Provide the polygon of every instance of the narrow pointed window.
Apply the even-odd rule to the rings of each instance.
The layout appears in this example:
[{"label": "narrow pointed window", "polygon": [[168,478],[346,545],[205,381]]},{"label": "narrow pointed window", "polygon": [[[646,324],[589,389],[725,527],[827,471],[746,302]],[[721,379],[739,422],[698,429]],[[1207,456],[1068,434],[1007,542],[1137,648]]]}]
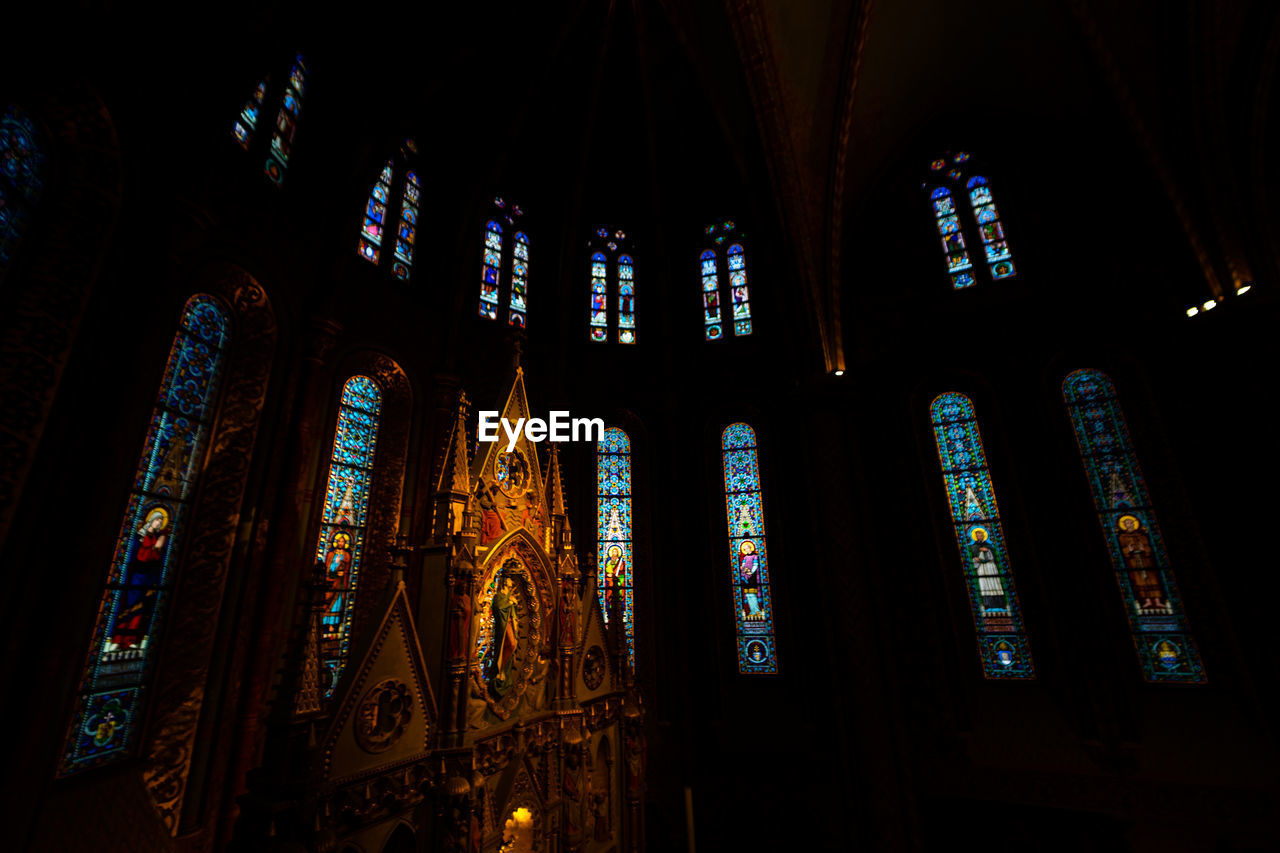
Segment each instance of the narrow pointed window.
[{"label": "narrow pointed window", "polygon": [[950,392],[935,397],[930,409],[932,424],[975,628],[984,676],[989,679],[1030,680],[1036,675],[1014,581],[994,490],[972,402],[962,394]]},{"label": "narrow pointed window", "polygon": [[621,255],[618,260],[617,268],[618,274],[618,339],[619,343],[631,344],[635,342],[635,297],[634,264],[630,255]]},{"label": "narrow pointed window", "polygon": [[39,143],[36,126],[33,121],[14,105],[9,105],[0,116],[0,281],[2,281],[25,231],[32,207],[36,204],[43,189],[45,177],[45,155]]},{"label": "narrow pointed window", "polygon": [[607,259],[604,253],[594,252],[591,258],[591,302],[590,339],[595,342],[605,342],[607,338],[608,315],[607,278]]},{"label": "narrow pointed window", "polygon": [[382,393],[376,382],[367,376],[358,375],[350,378],[343,387],[323,505],[320,533],[316,548],[316,559],[323,564],[326,584],[321,633],[320,655],[326,674],[326,696],[331,696],[350,653],[351,630],[364,550],[382,399]]},{"label": "narrow pointed window", "polygon": [[[711,244],[700,254],[702,295],[704,311],[704,336],[707,341],[721,340],[725,335],[722,306],[731,305],[734,337],[750,335],[753,330],[743,236],[733,221],[725,221],[705,227],[704,234]],[[728,300],[721,290],[721,271],[727,272]]]},{"label": "narrow pointed window", "polygon": [[489,319],[497,319],[500,282],[500,275],[503,245],[503,230],[501,224],[491,219],[486,225],[479,310],[480,316]]},{"label": "narrow pointed window", "polygon": [[633,614],[632,507],[631,451],[628,437],[622,429],[612,427],[605,430],[603,437],[597,444],[598,523],[597,532],[597,586],[601,607],[607,622],[610,591],[617,589],[621,593],[624,627],[630,664],[634,672],[635,662],[635,648]]},{"label": "narrow pointed window", "polygon": [[529,238],[524,232],[516,232],[514,239],[514,256],[512,264],[512,280],[509,304],[509,324],[513,326],[526,327],[529,251]]},{"label": "narrow pointed window", "polygon": [[230,332],[230,319],[221,304],[210,295],[198,294],[186,302],[168,358],[108,572],[60,772],[62,776],[130,755],[141,727],[148,681],[158,653],[164,620],[209,443]]},{"label": "narrow pointed window", "polygon": [[244,150],[249,150],[263,106],[269,81],[269,76],[260,83],[242,108],[240,114],[233,127],[233,135]]},{"label": "narrow pointed window", "polygon": [[1086,368],[1069,374],[1063,382],[1063,393],[1079,451],[1145,680],[1158,683],[1205,683],[1207,676],[1187,621],[1160,528],[1112,381],[1102,372]]},{"label": "narrow pointed window", "polygon": [[408,280],[414,259],[414,251],[421,190],[415,171],[407,171],[403,185],[399,218],[399,225],[396,238],[395,258],[392,267],[393,275],[400,280]]},{"label": "narrow pointed window", "polygon": [[382,170],[372,190],[365,209],[364,222],[358,244],[358,250],[361,257],[376,265],[380,261],[387,211],[390,199],[391,185],[394,175],[392,160],[388,160]]},{"label": "narrow pointed window", "polygon": [[282,185],[293,147],[305,92],[308,70],[303,56],[299,53],[296,57],[285,85],[264,169],[266,176],[277,186]]},{"label": "narrow pointed window", "polygon": [[776,674],[777,662],[762,493],[759,476],[756,434],[746,423],[734,423],[722,432],[722,452],[732,590],[737,631],[737,655],[739,672],[745,674]]},{"label": "narrow pointed window", "polygon": [[[1011,252],[987,177],[972,174],[972,157],[968,152],[949,153],[931,162],[929,176],[922,186],[929,193],[936,225],[943,249],[948,273],[954,289],[965,289],[985,280],[1011,279],[1017,275]],[[975,265],[970,255],[969,245],[982,246],[984,263]],[[967,210],[962,210],[957,197],[967,194],[969,203]]]}]

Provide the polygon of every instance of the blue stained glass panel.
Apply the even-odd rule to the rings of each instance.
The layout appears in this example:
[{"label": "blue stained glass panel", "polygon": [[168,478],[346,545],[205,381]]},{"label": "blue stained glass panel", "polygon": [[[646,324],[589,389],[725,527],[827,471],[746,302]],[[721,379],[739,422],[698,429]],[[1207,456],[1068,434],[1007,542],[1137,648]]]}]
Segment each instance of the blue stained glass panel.
[{"label": "blue stained glass panel", "polygon": [[1146,682],[1198,684],[1207,682],[1207,675],[1187,620],[1160,528],[1113,383],[1103,372],[1086,368],[1069,374],[1063,381],[1063,395],[1133,639]]},{"label": "blue stained glass panel", "polygon": [[622,595],[624,628],[630,665],[634,672],[635,656],[633,597],[631,463],[629,439],[624,431],[611,426],[597,443],[597,588],[602,613],[608,622],[608,597],[612,589],[618,589]]},{"label": "blue stained glass panel", "polygon": [[996,498],[973,405],[965,395],[949,391],[935,398],[930,408],[933,431],[977,637],[984,678],[1002,680],[1030,680],[1036,676],[1005,541]]},{"label": "blue stained glass panel", "polygon": [[198,478],[207,448],[230,329],[227,313],[214,298],[200,293],[187,301],[168,359],[115,548],[79,690],[79,696],[59,772],[62,776],[130,754],[140,725],[148,678],[162,631],[164,615]]},{"label": "blue stained glass panel", "polygon": [[300,116],[302,98],[305,91],[307,68],[303,55],[298,54],[295,59],[277,117],[276,124],[263,173],[278,187],[282,184],[296,133],[297,123]]},{"label": "blue stained glass panel", "polygon": [[486,225],[485,239],[482,266],[482,283],[480,295],[479,311],[480,317],[497,320],[498,291],[501,263],[501,255],[503,243],[503,228],[497,221],[491,220]]},{"label": "blue stained glass panel", "polygon": [[722,453],[731,579],[737,635],[738,669],[741,674],[777,674],[777,662],[762,495],[759,478],[755,431],[745,423],[734,423],[722,432]]}]

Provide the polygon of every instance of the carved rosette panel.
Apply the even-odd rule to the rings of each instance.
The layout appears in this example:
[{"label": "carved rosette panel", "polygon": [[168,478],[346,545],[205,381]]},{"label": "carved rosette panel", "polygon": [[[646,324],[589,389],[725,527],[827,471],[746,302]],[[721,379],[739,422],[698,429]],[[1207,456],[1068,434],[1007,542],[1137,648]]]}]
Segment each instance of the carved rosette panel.
[{"label": "carved rosette panel", "polygon": [[355,606],[356,610],[351,637],[356,638],[376,626],[390,574],[391,546],[398,530],[412,414],[412,391],[407,376],[396,361],[379,353],[363,353],[343,365],[339,382],[345,382],[351,375],[362,374],[374,379],[384,394],[375,471],[369,500],[368,531]]},{"label": "carved rosette panel", "polygon": [[413,716],[414,708],[414,697],[408,685],[397,679],[386,679],[370,687],[364,694],[357,709],[354,727],[355,739],[362,749],[374,754],[383,752],[396,743],[404,733]]},{"label": "carved rosette panel", "polygon": [[38,445],[84,311],[117,221],[122,190],[119,148],[111,116],[95,92],[80,86],[58,93],[43,103],[24,103],[22,108],[40,124],[48,140],[54,175],[33,213],[33,227],[19,248],[15,265],[9,271],[0,295],[0,387],[6,403],[0,410],[0,541],[4,540]]},{"label": "carved rosette panel", "polygon": [[232,350],[187,549],[179,575],[151,699],[144,781],[167,828],[176,835],[208,673],[215,645],[218,620],[260,416],[264,402],[277,336],[276,322],[266,293],[247,273],[233,266],[218,266],[198,275],[193,292],[209,292],[224,301],[233,317]]}]

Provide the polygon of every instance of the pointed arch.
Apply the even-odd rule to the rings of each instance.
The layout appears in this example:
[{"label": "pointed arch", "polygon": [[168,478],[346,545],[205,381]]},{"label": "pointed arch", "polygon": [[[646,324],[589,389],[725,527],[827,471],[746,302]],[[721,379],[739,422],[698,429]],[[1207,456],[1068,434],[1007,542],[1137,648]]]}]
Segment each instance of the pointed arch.
[{"label": "pointed arch", "polygon": [[1031,680],[1036,675],[1010,563],[995,493],[971,399],[955,391],[937,395],[930,407],[931,420],[949,506],[960,555],[985,679]]},{"label": "pointed arch", "polygon": [[1011,253],[987,179],[981,176],[975,176],[967,182],[971,207],[977,224],[984,249],[985,257],[992,279],[996,280],[1014,277],[1015,271]]},{"label": "pointed arch", "polygon": [[745,674],[777,674],[777,663],[762,490],[760,482],[756,433],[747,423],[738,422],[725,427],[721,439],[731,577],[737,632],[738,672]]},{"label": "pointed arch", "polygon": [[1078,369],[1065,377],[1061,388],[1094,504],[1146,682],[1204,684],[1208,678],[1188,623],[1146,482],[1130,438],[1127,424],[1112,379],[1097,369]]},{"label": "pointed arch", "polygon": [[[930,174],[923,186],[930,194],[937,230],[941,240],[953,289],[964,289],[977,284],[980,276],[993,281],[1014,278],[1016,274],[1011,252],[992,194],[987,176],[972,173],[974,158],[969,152],[948,153],[932,161],[929,168]],[[982,243],[984,264],[975,265],[970,256],[965,231]],[[963,214],[955,196],[968,194],[969,206],[968,213]]]},{"label": "pointed arch", "polygon": [[740,242],[729,246],[726,255],[730,289],[732,300],[735,336],[751,335],[752,327],[744,249]]},{"label": "pointed arch", "polygon": [[624,629],[630,667],[635,671],[633,552],[631,446],[629,436],[619,427],[609,427],[597,443],[597,588],[602,613],[607,623],[609,614],[608,599],[611,589],[619,589],[622,598]]},{"label": "pointed arch", "polygon": [[500,275],[504,238],[502,225],[494,219],[486,222],[483,258],[482,278],[480,296],[479,313],[481,317],[496,320],[499,297]]},{"label": "pointed arch", "polygon": [[417,173],[411,169],[406,172],[402,190],[398,226],[392,270],[394,276],[403,281],[408,281],[413,263],[416,239],[416,230],[421,192]]},{"label": "pointed arch", "polygon": [[709,249],[701,252],[700,259],[702,294],[704,310],[704,334],[706,341],[720,340],[723,336],[717,256],[715,252]]},{"label": "pointed arch", "polygon": [[516,232],[514,239],[511,292],[508,303],[509,311],[509,324],[513,326],[526,327],[526,322],[529,255],[529,237],[523,232]]},{"label": "pointed arch", "polygon": [[955,289],[962,289],[973,285],[975,281],[971,271],[972,266],[959,222],[959,218],[951,191],[945,187],[939,187],[933,190],[931,197],[938,229],[947,263],[947,268]]},{"label": "pointed arch", "polygon": [[390,201],[391,185],[394,178],[394,161],[388,158],[372,189],[365,208],[364,221],[358,244],[358,253],[366,260],[377,265],[381,257],[381,249],[388,206]]},{"label": "pointed arch", "polygon": [[302,54],[298,52],[286,81],[263,173],[277,186],[282,185],[292,151],[305,93],[308,70],[307,64]]}]

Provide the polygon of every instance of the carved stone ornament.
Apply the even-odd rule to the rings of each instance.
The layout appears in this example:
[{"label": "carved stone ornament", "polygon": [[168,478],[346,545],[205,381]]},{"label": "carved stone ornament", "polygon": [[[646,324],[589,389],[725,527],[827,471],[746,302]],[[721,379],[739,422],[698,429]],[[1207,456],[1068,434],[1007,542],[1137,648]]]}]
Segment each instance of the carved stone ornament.
[{"label": "carved stone ornament", "polygon": [[407,684],[393,678],[376,683],[367,690],[361,699],[357,710],[354,731],[357,742],[364,750],[375,754],[387,750],[403,735],[412,717],[414,698]]},{"label": "carved stone ornament", "polygon": [[587,651],[583,660],[582,668],[584,683],[589,690],[597,690],[603,682],[606,670],[604,650],[598,645],[593,645]]}]

